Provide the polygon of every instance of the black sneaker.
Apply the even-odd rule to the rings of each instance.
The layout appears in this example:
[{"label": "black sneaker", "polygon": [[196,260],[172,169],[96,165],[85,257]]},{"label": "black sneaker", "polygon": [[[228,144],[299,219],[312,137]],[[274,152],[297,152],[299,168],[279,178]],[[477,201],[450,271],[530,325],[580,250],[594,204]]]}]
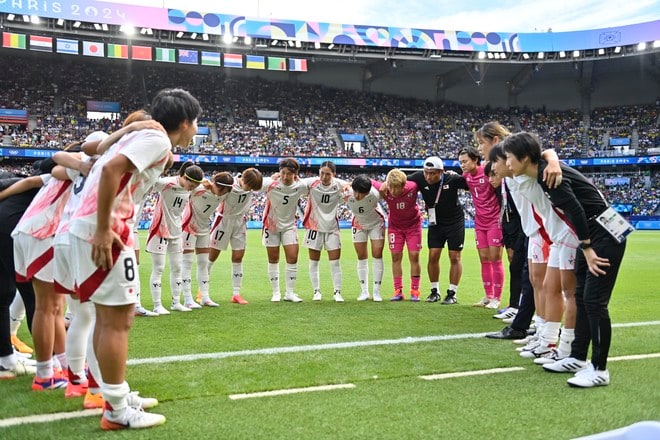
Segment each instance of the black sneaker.
[{"label": "black sneaker", "polygon": [[456,304],[457,300],[455,291],[451,290],[447,290],[447,294],[442,302],[443,305],[449,305]]},{"label": "black sneaker", "polygon": [[490,333],[486,335],[487,338],[496,339],[521,339],[525,337],[527,332],[524,330],[518,330],[514,329],[509,326],[507,326],[499,332],[494,333]]},{"label": "black sneaker", "polygon": [[426,302],[437,302],[440,300],[440,296],[437,290],[438,289],[433,288],[432,290],[431,288],[431,294],[427,297]]}]

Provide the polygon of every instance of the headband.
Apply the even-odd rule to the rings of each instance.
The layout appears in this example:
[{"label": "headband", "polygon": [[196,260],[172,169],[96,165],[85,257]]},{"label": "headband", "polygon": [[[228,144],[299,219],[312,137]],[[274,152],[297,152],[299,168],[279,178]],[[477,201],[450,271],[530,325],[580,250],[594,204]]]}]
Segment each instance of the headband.
[{"label": "headband", "polygon": [[202,180],[200,180],[193,178],[190,176],[184,173],[184,177],[189,180],[195,183],[202,183]]},{"label": "headband", "polygon": [[233,184],[228,184],[220,182],[214,181],[214,184],[220,186],[229,187],[233,187]]}]

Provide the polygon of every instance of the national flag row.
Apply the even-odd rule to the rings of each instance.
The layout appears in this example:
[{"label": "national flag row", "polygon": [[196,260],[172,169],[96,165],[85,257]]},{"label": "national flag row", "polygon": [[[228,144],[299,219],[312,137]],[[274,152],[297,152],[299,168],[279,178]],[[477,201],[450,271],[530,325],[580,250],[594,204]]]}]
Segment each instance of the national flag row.
[{"label": "national flag row", "polygon": [[279,71],[293,71],[304,72],[308,71],[306,59],[224,53],[209,51],[167,48],[133,45],[117,44],[61,38],[3,32],[3,41],[2,46],[6,48],[26,49],[28,45],[30,50],[46,52],[53,52],[54,47],[56,53],[80,55],[80,43],[82,43],[82,55],[88,56],[163,62],[213,66],[222,66],[230,68],[242,68]]}]

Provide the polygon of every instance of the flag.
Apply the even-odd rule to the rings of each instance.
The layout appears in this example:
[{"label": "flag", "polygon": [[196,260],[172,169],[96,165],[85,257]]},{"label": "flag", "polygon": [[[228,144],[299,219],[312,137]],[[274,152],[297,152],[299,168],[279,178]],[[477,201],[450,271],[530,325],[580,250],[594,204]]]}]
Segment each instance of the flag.
[{"label": "flag", "polygon": [[104,44],[100,42],[83,41],[83,55],[86,56],[105,57]]},{"label": "flag", "polygon": [[79,55],[79,44],[78,40],[74,40],[61,38],[57,38],[57,42],[56,51],[57,53],[72,54]]},{"label": "flag", "polygon": [[52,43],[53,39],[51,37],[47,37],[31,35],[29,40],[30,44],[30,50],[48,52],[52,52]]},{"label": "flag", "polygon": [[204,65],[215,66],[219,66],[221,65],[220,54],[221,53],[213,52],[202,51],[201,54],[201,64]]},{"label": "flag", "polygon": [[265,69],[265,57],[263,56],[251,55],[246,55],[246,68],[251,69],[261,69],[261,70]]},{"label": "flag", "polygon": [[224,56],[224,66],[227,67],[238,68],[242,68],[243,66],[243,59],[241,54],[235,54],[225,53]]},{"label": "flag", "polygon": [[135,60],[139,60],[152,61],[152,48],[148,46],[140,46],[132,45],[131,48],[131,59]]},{"label": "flag", "polygon": [[157,47],[156,50],[156,61],[174,63],[175,61],[175,49],[165,48],[161,48]]},{"label": "flag", "polygon": [[197,50],[187,50],[179,49],[178,52],[179,57],[178,62],[184,64],[198,64],[199,60],[199,54]]},{"label": "flag", "polygon": [[20,34],[5,32],[3,32],[3,47],[9,48],[22,49],[26,49],[26,34]]},{"label": "flag", "polygon": [[286,58],[278,57],[270,57],[269,55],[268,60],[268,70],[286,71]]},{"label": "flag", "polygon": [[290,71],[294,71],[307,72],[307,60],[305,59],[300,59],[290,58],[289,61],[289,69]]},{"label": "flag", "polygon": [[112,44],[108,43],[108,57],[111,58],[128,59],[128,45]]}]

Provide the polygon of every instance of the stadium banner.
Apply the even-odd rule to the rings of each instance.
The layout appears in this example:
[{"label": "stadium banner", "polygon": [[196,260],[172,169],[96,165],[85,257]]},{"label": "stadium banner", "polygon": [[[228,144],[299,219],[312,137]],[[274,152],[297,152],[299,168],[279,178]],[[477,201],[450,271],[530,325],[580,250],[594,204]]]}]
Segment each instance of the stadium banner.
[{"label": "stadium banner", "polygon": [[104,43],[101,42],[83,41],[83,56],[105,57],[105,48]]},{"label": "stadium banner", "polygon": [[201,34],[224,35],[228,29],[232,36],[300,41],[305,42],[410,49],[424,49],[450,51],[531,52],[552,52],[602,48],[629,45],[660,40],[660,20],[622,26],[581,31],[520,33],[489,30],[476,31],[423,29],[380,25],[365,25],[350,23],[335,23],[254,17],[192,10],[137,5],[98,0],[72,0],[68,1],[40,0],[0,0],[0,12],[22,15],[37,15],[50,18],[120,25],[130,22],[133,26]]},{"label": "stadium banner", "polygon": [[156,56],[155,60],[159,62],[167,62],[172,63],[176,62],[175,57],[175,49],[169,48],[164,48],[156,47]]},{"label": "stadium banner", "polygon": [[224,67],[237,68],[242,68],[243,66],[243,57],[241,54],[237,54],[225,53],[223,55]]},{"label": "stadium banner", "polygon": [[114,44],[108,43],[108,58],[123,59],[128,59],[128,45],[118,44]]},{"label": "stadium banner", "polygon": [[253,69],[264,70],[265,68],[265,58],[264,56],[252,55],[248,55],[250,54],[246,55],[246,68],[249,69]]},{"label": "stadium banner", "polygon": [[26,34],[20,34],[7,32],[3,32],[3,47],[7,48],[22,49],[26,49]]},{"label": "stadium banner", "polygon": [[58,53],[79,55],[79,44],[78,40],[67,39],[61,38],[57,38],[57,42],[56,51]]},{"label": "stadium banner", "polygon": [[199,64],[199,54],[197,50],[190,50],[178,49],[178,62],[182,64]]},{"label": "stadium banner", "polygon": [[0,108],[0,123],[15,124],[28,124],[28,115],[26,110],[10,109]]},{"label": "stadium banner", "polygon": [[29,40],[30,50],[36,51],[47,52],[52,52],[53,42],[53,38],[49,37],[34,35],[30,35]]},{"label": "stadium banner", "polygon": [[87,111],[93,112],[116,113],[120,113],[121,106],[119,102],[104,101],[100,101],[88,100],[87,103]]},{"label": "stadium banner", "polygon": [[289,71],[293,71],[306,72],[308,71],[307,64],[307,60],[303,59],[289,58]]},{"label": "stadium banner", "polygon": [[135,60],[152,61],[152,48],[149,46],[142,46],[132,45],[130,49],[131,51],[131,59]]},{"label": "stadium banner", "polygon": [[221,66],[221,54],[218,52],[213,52],[201,51],[201,64],[209,66]]},{"label": "stadium banner", "polygon": [[280,57],[273,57],[269,56],[268,59],[268,70],[282,71],[286,71],[286,58]]}]

